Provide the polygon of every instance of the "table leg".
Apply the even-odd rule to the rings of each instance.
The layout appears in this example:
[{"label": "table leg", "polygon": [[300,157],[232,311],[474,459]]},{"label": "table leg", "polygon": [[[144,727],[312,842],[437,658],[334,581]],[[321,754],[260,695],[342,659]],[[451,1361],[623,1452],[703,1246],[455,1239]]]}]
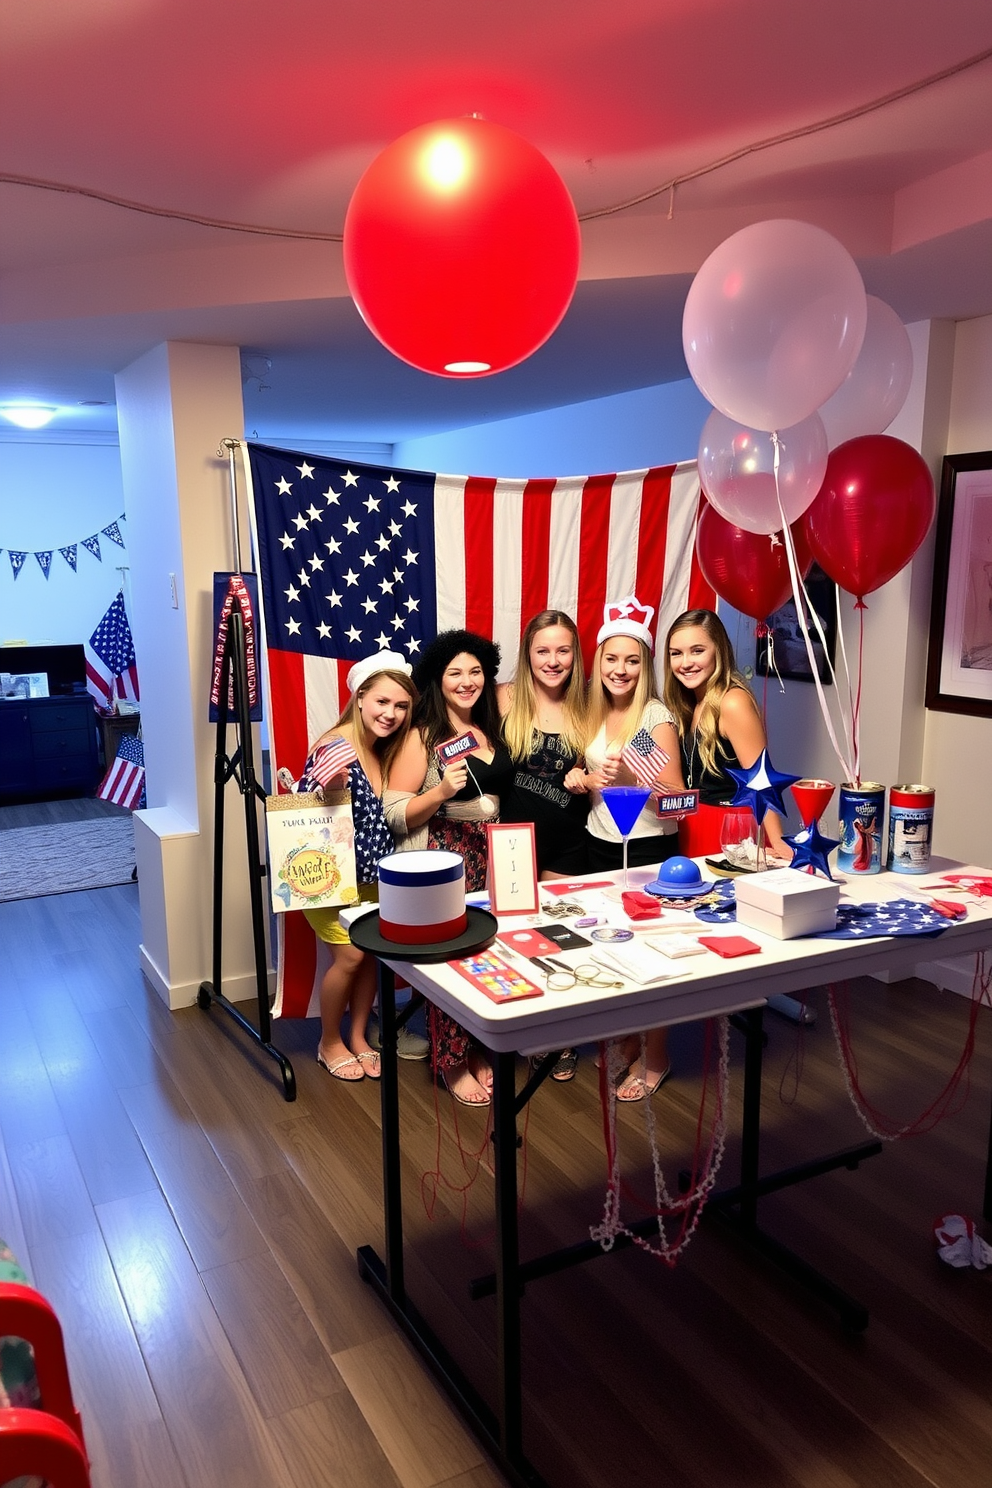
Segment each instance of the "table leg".
[{"label": "table leg", "polygon": [[497,1410],[502,1451],[511,1462],[522,1462],[522,1405],[519,1258],[517,1197],[517,1149],[515,1085],[516,1055],[501,1052],[494,1057],[493,1128],[495,1160],[496,1278],[498,1399]]},{"label": "table leg", "polygon": [[399,1103],[395,977],[391,968],[379,960],[378,978],[381,1060],[380,1094],[381,1102],[386,1281],[389,1298],[401,1307],[405,1301]]},{"label": "table leg", "polygon": [[990,1118],[990,1127],[985,1179],[985,1183],[983,1207],[983,1216],[988,1220],[992,1220],[992,1118]]}]

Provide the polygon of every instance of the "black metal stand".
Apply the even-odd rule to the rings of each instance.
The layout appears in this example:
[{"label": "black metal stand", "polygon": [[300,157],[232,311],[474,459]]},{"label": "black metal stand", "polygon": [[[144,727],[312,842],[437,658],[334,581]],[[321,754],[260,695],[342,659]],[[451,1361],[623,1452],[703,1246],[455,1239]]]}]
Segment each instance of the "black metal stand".
[{"label": "black metal stand", "polygon": [[[197,995],[198,1006],[207,1011],[215,1002],[280,1066],[285,1100],[296,1100],[296,1079],[290,1060],[272,1044],[264,927],[265,921],[263,882],[266,870],[261,860],[255,799],[265,800],[265,792],[256,780],[253,758],[244,620],[239,598],[235,595],[230,615],[220,677],[214,782],[215,788],[212,950],[212,980],[201,983]],[[224,996],[222,988],[225,787],[233,777],[244,802],[250,902],[258,1014],[257,1027]],[[233,689],[235,721],[238,743],[232,756],[227,754],[228,692]]]}]

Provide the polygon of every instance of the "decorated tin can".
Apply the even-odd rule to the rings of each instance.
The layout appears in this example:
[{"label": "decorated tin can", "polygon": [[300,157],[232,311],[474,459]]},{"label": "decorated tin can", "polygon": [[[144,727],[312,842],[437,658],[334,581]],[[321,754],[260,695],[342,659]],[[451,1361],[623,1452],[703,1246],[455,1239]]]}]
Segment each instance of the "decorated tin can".
[{"label": "decorated tin can", "polygon": [[876,782],[867,782],[861,785],[842,783],[839,792],[838,811],[841,839],[837,854],[837,868],[842,872],[862,875],[878,873],[881,869],[881,848],[885,801],[885,788]]},{"label": "decorated tin can", "polygon": [[935,794],[934,790],[918,784],[891,786],[889,798],[887,867],[892,871],[909,874],[924,874],[929,868]]}]

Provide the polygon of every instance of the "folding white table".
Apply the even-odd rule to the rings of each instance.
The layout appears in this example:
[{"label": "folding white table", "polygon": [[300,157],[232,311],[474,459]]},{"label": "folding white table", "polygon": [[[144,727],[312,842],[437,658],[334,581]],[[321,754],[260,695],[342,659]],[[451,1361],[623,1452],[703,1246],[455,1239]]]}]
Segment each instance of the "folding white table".
[{"label": "folding white table", "polygon": [[[523,1453],[519,1302],[526,1282],[603,1253],[591,1240],[521,1263],[518,1248],[516,1155],[518,1146],[517,1116],[553,1066],[557,1056],[550,1052],[518,1093],[516,1086],[516,1057],[726,1014],[739,1014],[746,1038],[741,1160],[738,1184],[710,1198],[709,1206],[730,1220],[738,1234],[832,1306],[849,1329],[860,1330],[868,1323],[867,1309],[758,1227],[757,1210],[761,1196],[842,1166],[850,1168],[881,1151],[881,1142],[869,1141],[774,1174],[759,1175],[760,1110],[764,1007],[769,997],[873,973],[910,973],[936,943],[942,957],[966,955],[992,948],[992,899],[969,902],[967,920],[950,923],[936,941],[915,936],[836,940],[812,937],[782,942],[748,927],[745,934],[761,946],[760,954],[725,961],[713,953],[660,965],[670,973],[654,986],[604,990],[586,986],[506,1005],[495,1004],[445,962],[482,944],[492,932],[492,917],[479,918],[456,950],[445,947],[394,954],[378,933],[378,913],[356,914],[351,925],[352,941],[377,955],[379,972],[385,1257],[366,1245],[358,1251],[359,1272],[379,1293],[511,1482],[536,1488],[542,1481]],[[404,1277],[399,1104],[396,1034],[413,1005],[397,1019],[394,973],[398,969],[413,988],[455,1018],[492,1055],[496,1242],[495,1271],[472,1284],[472,1296],[497,1295],[497,1386],[495,1410],[482,1399],[407,1296]],[[859,902],[904,897],[949,872],[988,872],[938,859],[926,879],[886,873],[846,883],[845,897]],[[992,1219],[992,1129],[983,1212]],[[695,921],[695,934],[720,929]],[[640,870],[636,877],[646,881],[655,870]],[[504,930],[520,921],[501,921]]]}]

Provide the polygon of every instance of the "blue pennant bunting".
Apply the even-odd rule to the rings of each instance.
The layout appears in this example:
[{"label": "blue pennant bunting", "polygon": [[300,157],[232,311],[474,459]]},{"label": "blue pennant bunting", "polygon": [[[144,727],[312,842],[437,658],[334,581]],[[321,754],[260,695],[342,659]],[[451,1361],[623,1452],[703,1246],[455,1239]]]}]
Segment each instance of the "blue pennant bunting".
[{"label": "blue pennant bunting", "polygon": [[15,581],[23,566],[27,556],[27,552],[12,550],[8,550],[8,555],[12,570]]},{"label": "blue pennant bunting", "polygon": [[123,549],[126,545],[124,539],[120,531],[117,520],[102,529],[101,533]]},{"label": "blue pennant bunting", "polygon": [[35,551],[34,555],[46,579],[48,579],[51,567],[53,553],[51,549],[43,551]]},{"label": "blue pennant bunting", "polygon": [[74,572],[77,570],[77,544],[72,544],[68,546],[60,548],[59,550],[64,559]]},{"label": "blue pennant bunting", "polygon": [[99,536],[95,534],[82,540],[82,546],[94,556],[98,561],[102,561],[102,556],[100,547]]}]

